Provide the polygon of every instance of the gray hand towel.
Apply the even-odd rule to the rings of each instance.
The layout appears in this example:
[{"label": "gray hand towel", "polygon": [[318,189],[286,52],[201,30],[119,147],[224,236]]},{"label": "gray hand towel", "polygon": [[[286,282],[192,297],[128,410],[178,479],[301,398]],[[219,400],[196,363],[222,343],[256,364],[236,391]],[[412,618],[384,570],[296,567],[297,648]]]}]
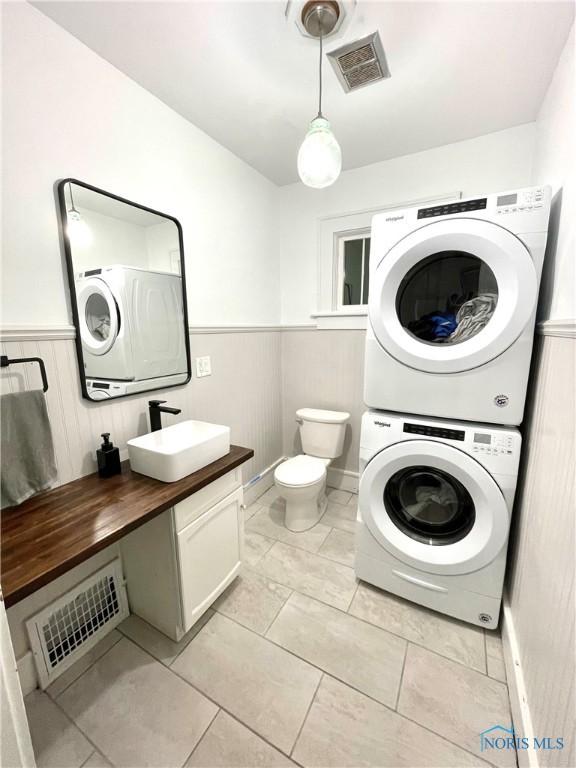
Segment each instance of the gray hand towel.
[{"label": "gray hand towel", "polygon": [[1,423],[1,493],[0,504],[1,508],[19,504],[34,494],[47,489],[56,481],[57,475],[51,429],[44,395],[41,390],[29,391],[2,395],[0,399]]}]

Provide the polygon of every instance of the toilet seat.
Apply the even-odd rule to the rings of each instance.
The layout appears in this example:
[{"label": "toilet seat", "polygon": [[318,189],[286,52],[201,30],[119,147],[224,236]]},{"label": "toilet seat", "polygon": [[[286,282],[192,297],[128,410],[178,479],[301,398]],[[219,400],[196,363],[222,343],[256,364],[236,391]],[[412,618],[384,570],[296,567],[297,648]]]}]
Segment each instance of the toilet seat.
[{"label": "toilet seat", "polygon": [[329,461],[319,458],[306,455],[298,455],[287,460],[278,466],[275,471],[274,476],[276,483],[288,487],[304,487],[313,485],[323,480],[326,475],[326,467]]}]

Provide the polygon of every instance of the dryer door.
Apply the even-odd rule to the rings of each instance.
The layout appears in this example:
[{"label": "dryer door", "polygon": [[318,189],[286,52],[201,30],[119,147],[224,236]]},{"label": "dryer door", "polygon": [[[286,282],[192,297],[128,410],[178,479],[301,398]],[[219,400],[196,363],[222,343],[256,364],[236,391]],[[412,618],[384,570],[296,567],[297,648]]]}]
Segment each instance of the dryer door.
[{"label": "dryer door", "polygon": [[102,355],[108,352],[113,345],[119,330],[119,314],[117,304],[109,287],[101,278],[91,277],[77,281],[76,288],[80,330],[83,347],[93,355]]},{"label": "dryer door", "polygon": [[430,223],[409,234],[384,255],[371,254],[379,260],[372,269],[369,302],[369,317],[376,337],[387,352],[400,362],[415,369],[432,373],[454,373],[479,367],[501,354],[519,337],[532,316],[536,306],[538,283],[536,269],[527,247],[511,232],[493,223],[467,218],[457,218]]},{"label": "dryer door", "polygon": [[495,558],[507,541],[510,517],[503,494],[487,470],[469,455],[447,444],[429,440],[411,440],[397,443],[382,450],[369,462],[361,478],[359,494],[359,507],[362,518],[379,544],[404,563],[429,573],[448,574],[461,574],[474,571],[485,566]]}]

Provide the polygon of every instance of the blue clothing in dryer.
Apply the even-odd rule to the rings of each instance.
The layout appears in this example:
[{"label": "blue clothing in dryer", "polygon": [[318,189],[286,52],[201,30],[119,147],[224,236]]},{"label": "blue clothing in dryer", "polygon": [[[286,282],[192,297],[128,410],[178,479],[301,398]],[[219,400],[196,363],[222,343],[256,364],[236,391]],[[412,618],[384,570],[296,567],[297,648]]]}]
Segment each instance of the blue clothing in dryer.
[{"label": "blue clothing in dryer", "polygon": [[437,311],[428,314],[419,319],[408,324],[408,328],[417,338],[427,341],[439,341],[448,338],[455,330],[457,326],[456,317],[454,313]]},{"label": "blue clothing in dryer", "polygon": [[434,329],[433,331],[435,338],[446,338],[452,334],[457,327],[457,323],[455,315],[451,313],[435,313],[429,316],[429,320],[433,323]]}]

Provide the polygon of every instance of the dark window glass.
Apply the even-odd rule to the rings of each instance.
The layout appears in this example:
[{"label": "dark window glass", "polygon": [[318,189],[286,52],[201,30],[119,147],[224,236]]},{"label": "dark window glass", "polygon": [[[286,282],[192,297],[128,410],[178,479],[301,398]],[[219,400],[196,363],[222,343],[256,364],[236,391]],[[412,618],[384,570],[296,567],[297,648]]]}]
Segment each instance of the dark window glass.
[{"label": "dark window glass", "polygon": [[345,241],[344,246],[344,273],[343,296],[342,301],[344,305],[357,305],[361,303],[362,285],[363,251],[363,239]]},{"label": "dark window glass", "polygon": [[492,271],[481,259],[466,252],[454,251],[444,251],[429,256],[418,263],[406,274],[399,287],[396,305],[398,318],[406,330],[421,341],[433,344],[451,344],[463,342],[479,333],[490,321],[498,302],[498,288],[496,279]]},{"label": "dark window glass", "polygon": [[393,523],[406,534],[415,540],[431,545],[445,545],[454,543],[464,538],[473,527],[475,518],[475,508],[470,494],[461,482],[446,472],[429,466],[416,466],[399,470],[389,479],[384,492],[384,502],[386,510]]},{"label": "dark window glass", "polygon": [[351,305],[362,305],[368,303],[370,238],[360,238],[344,241],[343,269],[342,304],[346,306]]}]

